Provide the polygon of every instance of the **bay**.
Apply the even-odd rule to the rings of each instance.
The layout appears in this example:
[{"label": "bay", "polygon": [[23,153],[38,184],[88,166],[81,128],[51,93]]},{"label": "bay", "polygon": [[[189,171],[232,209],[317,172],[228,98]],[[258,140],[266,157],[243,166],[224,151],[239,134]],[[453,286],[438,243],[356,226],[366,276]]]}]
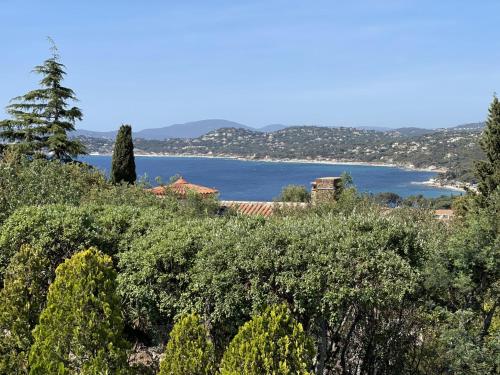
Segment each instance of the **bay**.
[{"label": "bay", "polygon": [[[181,175],[189,182],[218,189],[222,200],[270,201],[278,195],[283,187],[290,184],[306,185],[309,189],[311,183],[315,178],[329,176],[339,176],[344,172],[350,173],[357,189],[362,192],[375,193],[391,191],[404,197],[421,194],[427,197],[436,197],[442,195],[460,194],[460,192],[420,184],[436,176],[435,172],[409,170],[391,167],[358,165],[307,163],[249,161],[232,159],[190,157],[149,156],[136,156],[136,167],[138,176],[147,176],[154,185],[155,177],[160,177],[164,183],[168,183],[170,176]],[[108,173],[111,165],[111,156],[88,155],[79,159]]]}]

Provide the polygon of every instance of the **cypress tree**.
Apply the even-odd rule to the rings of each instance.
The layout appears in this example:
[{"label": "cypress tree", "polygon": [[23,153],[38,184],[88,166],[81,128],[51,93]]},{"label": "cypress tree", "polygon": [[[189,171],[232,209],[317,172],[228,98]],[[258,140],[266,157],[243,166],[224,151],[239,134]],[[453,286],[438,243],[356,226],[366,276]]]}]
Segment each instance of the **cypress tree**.
[{"label": "cypress tree", "polygon": [[170,334],[170,338],[166,347],[164,357],[161,363],[159,375],[209,375],[215,373],[215,368],[214,361],[215,355],[213,343],[208,338],[209,333],[207,329],[201,322],[199,317],[193,313],[185,316],[178,321],[173,328]]},{"label": "cypress tree", "polygon": [[480,145],[486,156],[486,160],[476,162],[476,174],[478,178],[478,188],[480,193],[485,197],[487,197],[500,186],[500,102],[495,94],[493,100],[490,105],[488,118],[486,122],[486,126],[484,130],[480,141]]},{"label": "cypress tree", "polygon": [[48,152],[54,158],[60,160],[68,160],[80,154],[85,153],[85,147],[78,141],[69,139],[67,133],[75,130],[75,122],[82,119],[82,111],[77,107],[69,107],[68,101],[78,101],[72,89],[62,86],[62,82],[66,74],[64,65],[60,63],[57,48],[53,44],[52,51],[52,56],[41,65],[35,67],[33,71],[43,76],[40,82],[41,88],[33,90],[21,96],[14,98],[6,110],[11,115],[11,119],[0,121],[0,138],[10,142],[12,147],[19,148],[22,152],[30,155],[42,152]]},{"label": "cypress tree", "polygon": [[128,345],[122,337],[123,324],[119,298],[116,293],[116,273],[113,267],[111,258],[94,249],[90,249],[76,254],[57,267],[55,281],[49,288],[46,308],[42,311],[38,324],[33,332],[34,342],[29,355],[30,374],[121,374],[126,370]]},{"label": "cypress tree", "polygon": [[136,180],[136,174],[134,153],[133,148],[134,148],[132,138],[132,130],[130,125],[122,125],[118,131],[114,147],[112,159],[111,180],[115,184],[123,182],[133,184]]},{"label": "cypress tree", "polygon": [[298,374],[302,375],[311,374],[309,370],[312,366],[313,350],[312,340],[306,335],[301,324],[295,321],[290,315],[285,305],[278,305],[267,309],[263,314],[255,316],[252,320],[246,323],[240,328],[238,333],[232,340],[223,356],[220,372],[221,375],[262,375],[266,374],[285,375]]}]

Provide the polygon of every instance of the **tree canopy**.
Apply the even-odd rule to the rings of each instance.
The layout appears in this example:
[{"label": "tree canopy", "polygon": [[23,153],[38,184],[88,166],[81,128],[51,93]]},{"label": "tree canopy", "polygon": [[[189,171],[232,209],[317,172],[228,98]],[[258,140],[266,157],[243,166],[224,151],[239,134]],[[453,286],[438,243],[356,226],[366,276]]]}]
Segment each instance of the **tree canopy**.
[{"label": "tree canopy", "polygon": [[476,173],[478,177],[478,188],[483,196],[487,196],[496,190],[500,185],[500,103],[496,95],[495,95],[489,109],[488,119],[480,141],[480,145],[486,156],[486,160],[478,161],[476,163]]},{"label": "tree canopy", "polygon": [[116,184],[123,182],[132,184],[137,180],[134,153],[133,149],[134,149],[132,137],[132,129],[130,125],[122,125],[117,134],[113,151],[111,174],[111,181]]},{"label": "tree canopy", "polygon": [[7,112],[11,115],[11,119],[0,121],[0,137],[10,142],[10,146],[18,149],[22,152],[30,155],[42,153],[46,153],[51,157],[60,160],[67,160],[85,152],[85,148],[79,141],[70,139],[67,133],[75,130],[75,122],[82,119],[82,111],[77,107],[70,107],[68,102],[77,100],[73,90],[62,85],[65,74],[65,67],[59,60],[57,49],[53,44],[52,51],[52,56],[41,65],[34,67],[34,72],[41,75],[40,88],[33,90],[21,96],[15,97],[7,108]]}]

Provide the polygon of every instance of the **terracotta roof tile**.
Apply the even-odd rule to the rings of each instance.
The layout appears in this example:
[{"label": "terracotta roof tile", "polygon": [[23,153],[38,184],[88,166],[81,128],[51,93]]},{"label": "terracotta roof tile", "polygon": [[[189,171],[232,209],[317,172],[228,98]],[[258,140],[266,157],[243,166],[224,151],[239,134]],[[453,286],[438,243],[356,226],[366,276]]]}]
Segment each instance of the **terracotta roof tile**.
[{"label": "terracotta roof tile", "polygon": [[171,192],[181,198],[185,198],[189,192],[194,192],[201,195],[206,196],[216,195],[218,192],[218,190],[211,188],[198,185],[187,182],[184,178],[181,177],[173,183],[169,185],[156,187],[148,190],[152,193],[158,196],[163,196],[167,194],[167,192]]},{"label": "terracotta roof tile", "polygon": [[272,202],[248,201],[221,201],[221,206],[234,209],[238,213],[243,215],[268,217],[272,215],[276,208],[287,207],[293,207],[302,208],[308,205],[304,203],[294,203]]}]

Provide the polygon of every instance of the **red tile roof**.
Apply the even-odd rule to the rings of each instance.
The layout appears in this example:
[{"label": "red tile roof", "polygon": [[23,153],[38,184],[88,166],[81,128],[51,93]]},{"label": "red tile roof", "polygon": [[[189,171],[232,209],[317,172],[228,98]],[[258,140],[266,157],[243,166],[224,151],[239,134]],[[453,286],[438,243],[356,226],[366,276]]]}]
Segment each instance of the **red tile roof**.
[{"label": "red tile roof", "polygon": [[442,220],[449,220],[453,218],[454,216],[454,211],[451,209],[439,209],[434,211],[434,215],[437,219]]},{"label": "red tile roof", "polygon": [[165,186],[159,186],[148,190],[158,196],[163,196],[167,194],[167,192],[172,192],[177,196],[181,198],[185,198],[189,192],[194,192],[203,196],[212,196],[217,194],[218,190],[190,183],[181,177],[173,183]]},{"label": "red tile roof", "polygon": [[221,201],[221,206],[233,209],[238,213],[243,215],[268,217],[272,215],[277,208],[289,207],[294,208],[300,208],[307,207],[307,203],[295,203],[273,202],[245,201]]}]

